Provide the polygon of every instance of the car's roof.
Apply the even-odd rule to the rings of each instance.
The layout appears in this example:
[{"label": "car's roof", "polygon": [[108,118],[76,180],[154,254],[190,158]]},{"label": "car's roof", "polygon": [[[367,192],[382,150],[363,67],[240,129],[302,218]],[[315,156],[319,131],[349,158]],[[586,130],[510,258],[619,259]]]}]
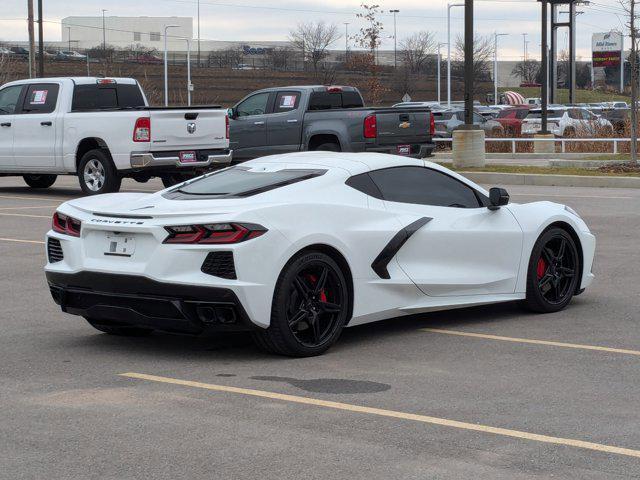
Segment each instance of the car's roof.
[{"label": "car's roof", "polygon": [[123,84],[135,84],[136,80],[132,78],[120,77],[47,77],[45,78],[35,78],[18,80],[8,83],[12,84],[19,83],[17,84],[38,83],[57,82],[61,82],[70,80],[79,85],[82,84],[95,84],[99,80],[107,79],[114,80],[118,83]]}]

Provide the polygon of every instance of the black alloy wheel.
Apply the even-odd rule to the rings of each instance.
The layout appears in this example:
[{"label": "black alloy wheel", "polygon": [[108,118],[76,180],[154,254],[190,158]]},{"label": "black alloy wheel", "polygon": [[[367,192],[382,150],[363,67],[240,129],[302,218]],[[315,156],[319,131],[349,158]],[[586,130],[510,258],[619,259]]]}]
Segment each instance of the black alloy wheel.
[{"label": "black alloy wheel", "polygon": [[336,341],[348,319],[350,297],[345,276],[336,262],[326,254],[319,252],[306,252],[290,261],[281,274],[274,295],[271,324],[267,330],[257,332],[254,336],[259,346],[271,352],[285,355],[302,357],[318,355],[324,352]]},{"label": "black alloy wheel", "polygon": [[573,239],[565,230],[558,228],[552,228],[542,235],[534,247],[529,265],[526,303],[530,309],[540,312],[552,312],[560,310],[568,304],[576,291],[579,280],[580,266],[580,261],[577,248]]}]

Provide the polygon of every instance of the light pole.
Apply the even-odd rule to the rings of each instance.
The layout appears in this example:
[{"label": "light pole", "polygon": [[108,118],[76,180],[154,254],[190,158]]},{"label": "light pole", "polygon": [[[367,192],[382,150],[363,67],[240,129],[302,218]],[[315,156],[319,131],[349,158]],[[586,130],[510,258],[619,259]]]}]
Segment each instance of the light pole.
[{"label": "light pole", "polygon": [[102,20],[103,40],[103,57],[106,50],[106,37],[105,18],[105,12],[107,11],[106,9],[102,9]]},{"label": "light pole", "polygon": [[345,64],[347,63],[348,59],[348,25],[351,23],[347,22],[344,22],[345,28]]},{"label": "light pole", "polygon": [[68,31],[68,51],[71,51],[71,27],[66,27]]},{"label": "light pole", "polygon": [[440,50],[442,46],[446,45],[446,43],[438,43],[437,46],[437,100],[439,105],[441,102],[441,60],[442,62],[441,55],[441,50]]},{"label": "light pole", "polygon": [[169,102],[168,101],[168,61],[167,38],[167,30],[170,28],[178,28],[180,25],[166,25],[164,28],[164,94],[165,106],[168,106]]},{"label": "light pole", "polygon": [[499,33],[494,33],[494,105],[498,105],[498,52],[498,37],[502,36],[506,36],[509,34]]},{"label": "light pole", "polygon": [[450,108],[451,105],[451,8],[456,7],[464,7],[466,4],[459,3],[457,4],[448,4],[447,9],[447,103]]},{"label": "light pole", "polygon": [[400,12],[400,11],[396,9],[392,9],[388,12],[393,13],[394,25],[394,69],[397,69],[397,33],[396,18],[396,14]]},{"label": "light pole", "polygon": [[187,94],[188,106],[191,106],[191,93],[193,89],[193,86],[191,82],[191,58],[190,60],[191,43],[189,38],[183,38],[186,42],[187,46]]},{"label": "light pole", "polygon": [[200,0],[197,0],[197,35],[198,51],[197,58],[198,68],[200,68],[201,54],[200,33]]}]

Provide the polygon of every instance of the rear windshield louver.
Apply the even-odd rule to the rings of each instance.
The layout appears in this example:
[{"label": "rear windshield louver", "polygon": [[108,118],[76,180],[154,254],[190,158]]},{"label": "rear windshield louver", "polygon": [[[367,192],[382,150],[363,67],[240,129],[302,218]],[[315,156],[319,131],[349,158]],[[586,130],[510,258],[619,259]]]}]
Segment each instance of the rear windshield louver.
[{"label": "rear windshield louver", "polygon": [[57,262],[62,261],[64,257],[61,245],[58,239],[54,238],[48,238],[47,247],[48,259],[51,264]]},{"label": "rear windshield louver", "polygon": [[233,255],[233,252],[227,251],[222,251],[220,252],[210,252],[207,256],[201,268],[201,272],[214,276],[227,279],[237,279]]}]

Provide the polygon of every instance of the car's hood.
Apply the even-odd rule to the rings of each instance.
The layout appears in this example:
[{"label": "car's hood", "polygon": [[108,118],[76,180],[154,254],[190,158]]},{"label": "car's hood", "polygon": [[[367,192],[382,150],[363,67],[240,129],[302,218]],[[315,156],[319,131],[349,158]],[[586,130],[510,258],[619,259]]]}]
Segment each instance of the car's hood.
[{"label": "car's hood", "polygon": [[210,199],[176,200],[168,199],[162,196],[161,192],[152,194],[136,193],[115,193],[77,199],[66,202],[66,205],[86,213],[126,218],[152,217],[157,218],[167,218],[185,216],[234,213],[254,209],[263,202],[247,201],[247,199]]}]

